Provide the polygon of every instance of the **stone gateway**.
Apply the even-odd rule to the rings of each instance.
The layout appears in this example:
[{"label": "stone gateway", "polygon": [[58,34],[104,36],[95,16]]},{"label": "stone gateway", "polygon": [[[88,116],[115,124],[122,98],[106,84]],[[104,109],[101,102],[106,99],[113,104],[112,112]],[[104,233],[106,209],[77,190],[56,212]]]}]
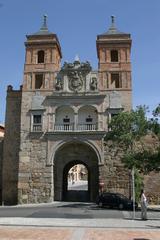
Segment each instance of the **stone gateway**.
[{"label": "stone gateway", "polygon": [[60,43],[56,34],[49,31],[47,26],[46,17],[44,17],[43,25],[38,32],[28,35],[25,44],[26,52],[24,68],[24,77],[22,85],[19,90],[14,90],[12,86],[8,86],[6,112],[5,133],[3,153],[2,192],[2,199],[5,204],[14,204],[51,202],[55,200],[71,200],[81,201],[81,195],[73,196],[69,194],[67,186],[67,177],[70,170],[75,164],[83,164],[86,168],[88,172],[88,190],[86,194],[83,198],[87,201],[95,201],[96,197],[101,189],[103,183],[104,190],[120,192],[129,195],[130,189],[129,172],[125,170],[121,162],[121,157],[122,153],[120,149],[116,149],[109,143],[104,143],[104,138],[108,131],[108,124],[112,117],[117,114],[122,110],[128,111],[132,108],[131,59],[130,61],[131,44],[131,36],[127,33],[120,32],[115,25],[115,20],[112,16],[112,22],[108,31],[98,35],[96,41],[98,61],[98,71],[93,71],[90,62],[81,62],[78,57],[71,63],[65,62],[61,68],[62,53]]}]

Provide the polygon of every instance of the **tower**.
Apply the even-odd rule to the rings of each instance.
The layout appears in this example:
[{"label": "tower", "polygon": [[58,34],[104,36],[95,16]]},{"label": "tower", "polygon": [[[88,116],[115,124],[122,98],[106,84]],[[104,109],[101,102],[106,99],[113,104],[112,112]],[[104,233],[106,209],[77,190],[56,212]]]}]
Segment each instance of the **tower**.
[{"label": "tower", "polygon": [[[40,195],[43,200],[47,198],[50,199],[52,190],[50,186],[52,181],[52,171],[48,172],[48,167],[46,159],[47,157],[47,140],[44,140],[44,134],[48,131],[50,118],[50,107],[45,105],[45,99],[52,94],[55,88],[56,75],[60,71],[61,57],[62,59],[61,47],[57,35],[49,31],[47,25],[47,16],[44,14],[43,23],[39,31],[25,37],[27,38],[25,43],[26,51],[24,69],[24,76],[22,89],[21,112],[20,139],[19,164],[18,181],[18,203],[27,202],[39,202]],[[47,175],[46,179],[49,179],[44,181],[44,175]],[[46,181],[46,184],[43,182]]]},{"label": "tower", "polygon": [[25,43],[26,49],[26,53],[24,69],[24,74],[23,91],[31,91],[37,90],[35,91],[44,90],[49,90],[53,89],[56,71],[57,73],[60,69],[60,63],[62,56],[60,44],[56,34],[49,32],[47,25],[47,17],[48,16],[44,15],[43,23],[42,26],[39,31],[33,34],[29,35],[27,35],[27,40]]},{"label": "tower", "polygon": [[99,83],[100,90],[106,92],[111,93],[116,91],[119,96],[121,100],[122,105],[121,107],[125,110],[130,110],[132,106],[132,98],[131,91],[132,93],[131,76],[131,63],[130,59],[131,47],[131,38],[130,34],[124,33],[119,31],[115,25],[115,17],[111,15],[111,25],[107,32],[104,33],[97,36],[97,53],[98,59]]}]

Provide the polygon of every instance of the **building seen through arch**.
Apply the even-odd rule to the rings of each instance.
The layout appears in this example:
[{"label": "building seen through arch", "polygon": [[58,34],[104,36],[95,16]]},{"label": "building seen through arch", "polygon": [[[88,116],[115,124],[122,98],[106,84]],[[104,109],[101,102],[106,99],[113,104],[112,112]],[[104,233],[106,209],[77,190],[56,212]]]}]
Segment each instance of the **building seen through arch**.
[{"label": "building seen through arch", "polygon": [[[71,168],[68,173],[68,185],[72,185],[76,183],[77,182],[84,181],[88,181],[88,171],[86,167],[82,164],[77,164],[72,167]],[[88,187],[87,188],[88,190]]]},{"label": "building seen through arch", "polygon": [[[131,45],[131,36],[127,33],[120,32],[115,25],[115,20],[112,16],[112,21],[111,25],[107,31],[97,36],[96,42],[98,62],[98,70],[93,70],[91,64],[87,61],[82,63],[77,57],[72,63],[65,62],[61,67],[62,52],[60,43],[56,34],[49,31],[47,26],[46,15],[45,17],[42,26],[38,32],[28,35],[25,44],[26,55],[24,66],[24,76],[22,86],[19,90],[14,90],[12,86],[8,86],[7,93],[6,120],[5,126],[6,132],[4,141],[2,195],[4,204],[31,203],[51,202],[56,200],[61,201],[90,201],[94,202],[100,190],[100,184],[103,180],[105,190],[120,192],[129,195],[129,173],[124,168],[120,162],[120,156],[116,157],[114,147],[106,145],[104,138],[108,131],[108,124],[112,116],[123,110],[127,111],[131,109],[132,104],[131,63],[130,57]],[[86,182],[87,187],[78,191],[73,188],[78,179]]]}]

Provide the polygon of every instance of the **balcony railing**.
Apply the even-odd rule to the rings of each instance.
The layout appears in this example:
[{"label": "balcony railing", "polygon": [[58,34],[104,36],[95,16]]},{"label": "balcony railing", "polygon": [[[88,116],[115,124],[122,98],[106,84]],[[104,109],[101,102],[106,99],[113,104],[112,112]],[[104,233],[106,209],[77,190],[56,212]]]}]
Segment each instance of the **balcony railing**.
[{"label": "balcony railing", "polygon": [[72,124],[55,124],[54,129],[54,131],[74,131],[74,125]]},{"label": "balcony railing", "polygon": [[33,130],[32,128],[33,132],[41,132],[42,130],[42,124],[33,124]]},{"label": "balcony railing", "polygon": [[54,131],[94,131],[98,130],[97,124],[78,124],[75,128],[74,124],[55,124],[54,127]]},{"label": "balcony railing", "polygon": [[97,124],[78,124],[78,130],[81,131],[93,131],[97,130]]}]

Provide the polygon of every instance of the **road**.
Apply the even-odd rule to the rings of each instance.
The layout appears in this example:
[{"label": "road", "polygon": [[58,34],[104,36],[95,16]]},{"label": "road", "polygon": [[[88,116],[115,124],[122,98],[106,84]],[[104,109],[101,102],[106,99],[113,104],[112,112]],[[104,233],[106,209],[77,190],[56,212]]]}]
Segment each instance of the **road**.
[{"label": "road", "polygon": [[[100,208],[94,203],[84,203],[54,202],[54,203],[38,205],[24,206],[14,206],[10,207],[8,206],[0,207],[0,218],[5,217],[14,217],[35,218],[54,218],[81,219],[107,219],[111,218],[120,219],[128,218],[131,219],[132,217],[132,212],[130,211],[122,211],[115,209]],[[155,210],[149,210],[148,213],[148,218],[151,219],[159,219],[160,221],[160,209]],[[136,218],[140,218],[140,210],[136,212]]]},{"label": "road", "polygon": [[44,204],[25,206],[0,207],[0,240],[36,240],[34,239],[42,240],[103,240],[101,239],[110,240],[160,240],[160,208],[156,210],[153,209],[148,211],[148,221],[140,221],[140,211],[136,211],[136,219],[132,221],[132,212],[108,209],[102,209],[98,207],[93,203],[84,203],[55,202],[48,204]]},{"label": "road", "polygon": [[88,181],[78,181],[74,182],[74,184],[70,182],[68,184],[68,190],[84,190],[82,191],[86,190],[87,192],[88,188]]}]

